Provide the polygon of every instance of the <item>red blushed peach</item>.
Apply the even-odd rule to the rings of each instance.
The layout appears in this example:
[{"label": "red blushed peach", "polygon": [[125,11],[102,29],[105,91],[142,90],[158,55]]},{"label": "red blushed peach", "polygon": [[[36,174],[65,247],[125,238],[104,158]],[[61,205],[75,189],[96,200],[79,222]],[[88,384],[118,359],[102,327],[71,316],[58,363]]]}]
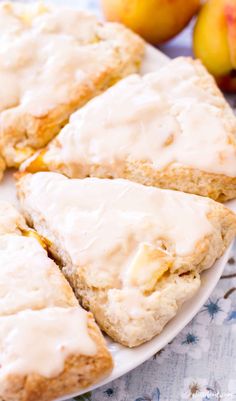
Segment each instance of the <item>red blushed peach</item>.
[{"label": "red blushed peach", "polygon": [[195,56],[201,59],[207,68],[215,77],[218,84],[223,90],[231,92],[236,92],[236,0],[209,0],[202,8],[195,25],[193,40],[193,44]]}]

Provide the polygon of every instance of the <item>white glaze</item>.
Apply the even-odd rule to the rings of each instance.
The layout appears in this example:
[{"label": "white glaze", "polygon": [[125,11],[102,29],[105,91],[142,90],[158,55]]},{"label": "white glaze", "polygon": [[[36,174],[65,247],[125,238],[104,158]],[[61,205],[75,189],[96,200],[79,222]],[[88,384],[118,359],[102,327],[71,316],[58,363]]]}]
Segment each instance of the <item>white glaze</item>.
[{"label": "white glaze", "polygon": [[75,96],[75,92],[81,89],[81,83],[91,86],[90,76],[103,68],[114,50],[111,44],[109,49],[103,41],[96,43],[97,38],[96,33],[99,28],[99,24],[94,16],[77,10],[58,7],[48,7],[38,4],[28,5],[22,4],[2,3],[0,7],[0,84],[1,88],[0,101],[0,111],[15,107],[20,107],[35,116],[43,116],[56,106],[70,102]]},{"label": "white glaze", "polygon": [[67,358],[72,355],[94,355],[96,352],[96,346],[89,336],[87,328],[87,313],[80,307],[75,308],[49,308],[38,311],[33,311],[27,310],[14,315],[0,318],[0,380],[9,374],[18,374],[22,375],[35,373],[47,378],[51,378],[60,374],[64,368],[64,363]]},{"label": "white glaze", "polygon": [[203,198],[178,192],[143,186],[129,181],[120,179],[114,180],[92,178],[83,180],[75,179],[70,179],[55,173],[38,173],[26,177],[23,189],[27,195],[23,201],[24,209],[31,211],[32,215],[36,212],[45,219],[50,230],[56,234],[75,264],[82,266],[91,265],[98,270],[98,275],[102,275],[103,270],[110,266],[111,270],[116,268],[121,269],[122,264],[136,251],[139,244],[145,242],[158,248],[163,239],[171,244],[173,252],[179,255],[191,254],[198,241],[213,231],[213,227],[207,217],[210,202],[207,198]]},{"label": "white glaze", "polygon": [[[119,177],[119,169],[124,162],[143,161],[151,162],[154,168],[158,170],[170,166],[188,166],[209,172],[236,176],[236,124],[233,115],[227,116],[224,111],[224,100],[215,96],[210,87],[204,88],[196,71],[195,66],[186,59],[176,59],[165,66],[155,73],[149,74],[143,77],[136,75],[131,76],[121,81],[103,94],[89,102],[85,107],[72,115],[69,124],[61,132],[56,140],[59,146],[54,148],[53,142],[45,157],[48,162],[55,160],[64,163],[76,163],[86,166],[92,164],[100,164],[106,167],[115,177]],[[226,127],[227,118],[230,126]],[[232,118],[234,122],[232,127]]]},{"label": "white glaze", "polygon": [[74,296],[68,292],[66,281],[53,261],[48,257],[46,252],[36,239],[13,234],[0,235],[0,315],[11,314],[28,308],[33,309],[39,309],[51,306],[67,306]]}]

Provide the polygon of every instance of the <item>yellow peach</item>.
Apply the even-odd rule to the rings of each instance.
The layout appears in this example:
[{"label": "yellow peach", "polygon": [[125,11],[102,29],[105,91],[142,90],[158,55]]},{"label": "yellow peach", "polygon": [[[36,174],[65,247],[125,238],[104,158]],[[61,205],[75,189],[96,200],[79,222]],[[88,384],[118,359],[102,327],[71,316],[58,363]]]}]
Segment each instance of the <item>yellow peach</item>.
[{"label": "yellow peach", "polygon": [[110,21],[117,21],[122,23],[136,32],[149,42],[153,44],[158,44],[171,38],[180,32],[187,24],[199,8],[200,0],[128,0],[102,0],[102,5],[106,18]]}]

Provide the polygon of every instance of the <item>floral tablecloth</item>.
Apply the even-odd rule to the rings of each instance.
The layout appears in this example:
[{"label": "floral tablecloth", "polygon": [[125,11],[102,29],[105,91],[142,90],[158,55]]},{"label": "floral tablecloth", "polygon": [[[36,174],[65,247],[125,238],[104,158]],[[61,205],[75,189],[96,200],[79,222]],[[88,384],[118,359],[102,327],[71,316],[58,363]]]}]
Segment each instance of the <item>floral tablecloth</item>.
[{"label": "floral tablecloth", "polygon": [[[236,242],[231,256],[227,264],[223,275],[211,296],[196,316],[172,342],[152,358],[128,374],[115,381],[88,394],[76,398],[77,401],[187,401],[236,401]],[[190,54],[190,28],[166,46],[162,46],[162,50],[171,56]],[[94,0],[55,0],[56,3],[63,3],[76,7],[89,9],[96,13],[100,13],[98,1]],[[236,97],[230,99],[231,104],[236,110]]]}]

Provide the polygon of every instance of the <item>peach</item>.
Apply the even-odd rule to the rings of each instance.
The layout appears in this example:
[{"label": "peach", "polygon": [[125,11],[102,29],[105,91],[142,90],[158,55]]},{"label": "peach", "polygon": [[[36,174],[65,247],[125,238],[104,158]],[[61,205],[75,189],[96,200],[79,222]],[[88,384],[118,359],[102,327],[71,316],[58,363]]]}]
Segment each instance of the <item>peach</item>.
[{"label": "peach", "polygon": [[196,57],[200,58],[209,71],[215,76],[216,80],[221,88],[227,91],[236,92],[236,0],[209,0],[202,8],[197,20],[194,31],[193,42],[194,53]]},{"label": "peach", "polygon": [[197,11],[200,5],[200,0],[120,0],[102,0],[102,5],[106,18],[110,21],[117,21],[122,23],[136,32],[149,42],[156,45],[171,38],[180,32],[188,23],[193,16]]}]

